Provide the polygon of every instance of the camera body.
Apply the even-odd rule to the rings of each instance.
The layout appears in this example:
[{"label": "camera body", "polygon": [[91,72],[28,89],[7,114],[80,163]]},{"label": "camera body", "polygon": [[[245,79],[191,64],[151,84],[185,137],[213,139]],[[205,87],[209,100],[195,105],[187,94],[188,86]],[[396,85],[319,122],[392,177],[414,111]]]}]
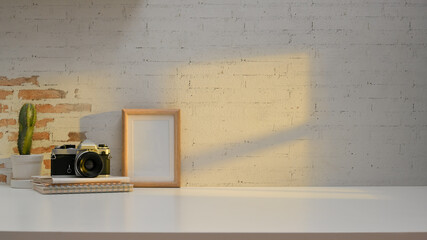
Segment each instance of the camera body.
[{"label": "camera body", "polygon": [[111,160],[110,150],[108,146],[104,144],[97,145],[88,139],[80,143],[76,149],[75,145],[64,145],[55,147],[52,151],[51,156],[51,175],[69,175],[83,177],[96,177],[100,175],[104,175],[106,176],[110,175],[110,158]]}]

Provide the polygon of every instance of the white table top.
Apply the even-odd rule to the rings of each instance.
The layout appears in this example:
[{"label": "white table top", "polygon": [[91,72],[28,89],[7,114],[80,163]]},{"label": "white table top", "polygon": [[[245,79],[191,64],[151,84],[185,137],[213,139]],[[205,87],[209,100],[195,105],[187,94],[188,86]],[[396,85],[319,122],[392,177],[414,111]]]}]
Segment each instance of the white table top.
[{"label": "white table top", "polygon": [[86,233],[93,232],[126,233],[301,233],[421,233],[423,237],[427,237],[427,187],[298,187],[276,188],[198,188],[160,189],[138,188],[129,193],[103,193],[43,195],[32,190],[22,189],[13,189],[6,185],[0,185],[0,232],[65,232]]}]

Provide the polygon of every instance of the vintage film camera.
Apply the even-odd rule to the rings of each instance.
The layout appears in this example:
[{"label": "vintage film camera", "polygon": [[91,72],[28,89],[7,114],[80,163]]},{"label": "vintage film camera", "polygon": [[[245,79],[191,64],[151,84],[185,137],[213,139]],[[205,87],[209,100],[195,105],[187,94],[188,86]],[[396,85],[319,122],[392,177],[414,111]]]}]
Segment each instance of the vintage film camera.
[{"label": "vintage film camera", "polygon": [[55,147],[52,151],[51,156],[51,175],[73,175],[81,177],[96,177],[100,175],[110,175],[110,158],[111,160],[110,150],[108,146],[104,144],[97,145],[91,141],[85,140],[80,143],[77,148],[73,145],[64,145]]}]

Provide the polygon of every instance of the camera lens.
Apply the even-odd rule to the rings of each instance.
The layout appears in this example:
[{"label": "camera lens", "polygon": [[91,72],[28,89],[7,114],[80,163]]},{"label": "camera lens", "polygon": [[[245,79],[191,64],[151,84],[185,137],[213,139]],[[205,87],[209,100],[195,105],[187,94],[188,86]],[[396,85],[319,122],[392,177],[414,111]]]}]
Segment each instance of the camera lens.
[{"label": "camera lens", "polygon": [[76,157],[75,166],[76,175],[78,176],[87,177],[94,177],[98,176],[101,172],[103,168],[103,164],[101,159],[99,155],[95,152],[85,151],[80,154]]},{"label": "camera lens", "polygon": [[88,170],[92,170],[94,168],[94,164],[92,160],[88,159],[90,160],[86,160],[84,164],[84,167]]}]

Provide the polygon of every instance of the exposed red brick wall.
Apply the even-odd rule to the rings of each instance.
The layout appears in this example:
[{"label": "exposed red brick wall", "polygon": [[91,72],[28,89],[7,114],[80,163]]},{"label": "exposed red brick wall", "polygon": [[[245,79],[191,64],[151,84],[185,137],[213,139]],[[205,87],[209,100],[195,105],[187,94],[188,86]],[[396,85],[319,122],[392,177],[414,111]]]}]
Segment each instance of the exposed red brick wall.
[{"label": "exposed red brick wall", "polygon": [[52,149],[56,146],[54,145],[50,145],[52,146],[45,147],[41,147],[33,148],[31,152],[34,154],[50,153],[51,153]]},{"label": "exposed red brick wall", "polygon": [[20,90],[18,94],[19,99],[30,100],[50,99],[62,98],[65,98],[66,94],[66,92],[61,90],[53,89],[49,89],[47,90]]},{"label": "exposed red brick wall", "polygon": [[7,181],[7,176],[2,174],[0,174],[0,182],[2,183],[6,183]]},{"label": "exposed red brick wall", "polygon": [[[52,149],[56,146],[53,145],[51,145],[47,147],[40,147],[32,148],[31,153],[34,154],[38,154],[51,153]],[[16,147],[13,149],[14,153],[18,154],[18,152],[19,152],[17,147]]]},{"label": "exposed red brick wall", "polygon": [[0,119],[0,127],[6,126],[6,127],[11,125],[15,125],[17,124],[17,120],[15,119]]},{"label": "exposed red brick wall", "polygon": [[8,141],[12,142],[13,141],[17,141],[18,139],[18,132],[10,132],[8,137]]},{"label": "exposed red brick wall", "polygon": [[33,140],[50,140],[50,133],[48,132],[34,132],[33,136]]},{"label": "exposed red brick wall", "polygon": [[49,159],[45,159],[44,158],[43,163],[45,169],[50,169],[51,167],[51,160]]},{"label": "exposed red brick wall", "polygon": [[35,125],[36,128],[46,127],[49,122],[53,122],[55,120],[52,118],[46,118],[44,119],[38,120]]},{"label": "exposed red brick wall", "polygon": [[55,105],[47,104],[37,104],[36,107],[37,111],[41,113],[63,113],[76,112],[91,111],[91,104],[59,104]]},{"label": "exposed red brick wall", "polygon": [[5,168],[5,163],[1,163],[0,166],[0,168]]},{"label": "exposed red brick wall", "polygon": [[86,134],[85,132],[69,132],[68,135],[69,139],[66,141],[73,142],[79,142],[87,139]]},{"label": "exposed red brick wall", "polygon": [[[32,140],[50,140],[50,133],[48,132],[35,132],[34,131]],[[18,132],[10,132],[9,134],[8,141],[13,142],[18,140]]]},{"label": "exposed red brick wall", "polygon": [[7,97],[13,94],[13,90],[10,91],[6,90],[1,90],[0,88],[0,99],[4,100]]},{"label": "exposed red brick wall", "polygon": [[[51,89],[52,85],[39,83],[38,76],[22,77],[10,79],[0,75],[0,139],[2,143],[8,142],[7,146],[3,144],[4,148],[0,148],[3,154],[19,153],[15,143],[11,150],[9,144],[18,140],[18,118],[20,107],[25,103],[32,103],[36,106],[37,116],[36,128],[33,137],[33,147],[31,151],[32,154],[45,154],[46,158],[51,152],[55,145],[60,145],[66,142],[79,142],[87,138],[85,132],[76,131],[76,124],[72,121],[78,121],[79,114],[84,114],[92,111],[92,104],[83,102],[78,96],[79,89],[73,89],[72,96],[68,96],[69,89],[61,89],[60,84]],[[44,161],[44,169],[50,169],[50,158]],[[70,121],[67,119],[69,114],[71,117]],[[4,167],[3,163],[0,167]]]},{"label": "exposed red brick wall", "polygon": [[0,86],[21,86],[25,84],[29,84],[39,86],[38,79],[37,81],[38,76],[24,77],[17,78],[13,79],[8,79],[7,77],[1,76],[0,77]]},{"label": "exposed red brick wall", "polygon": [[8,112],[9,106],[7,105],[0,104],[0,113],[4,113]]}]

